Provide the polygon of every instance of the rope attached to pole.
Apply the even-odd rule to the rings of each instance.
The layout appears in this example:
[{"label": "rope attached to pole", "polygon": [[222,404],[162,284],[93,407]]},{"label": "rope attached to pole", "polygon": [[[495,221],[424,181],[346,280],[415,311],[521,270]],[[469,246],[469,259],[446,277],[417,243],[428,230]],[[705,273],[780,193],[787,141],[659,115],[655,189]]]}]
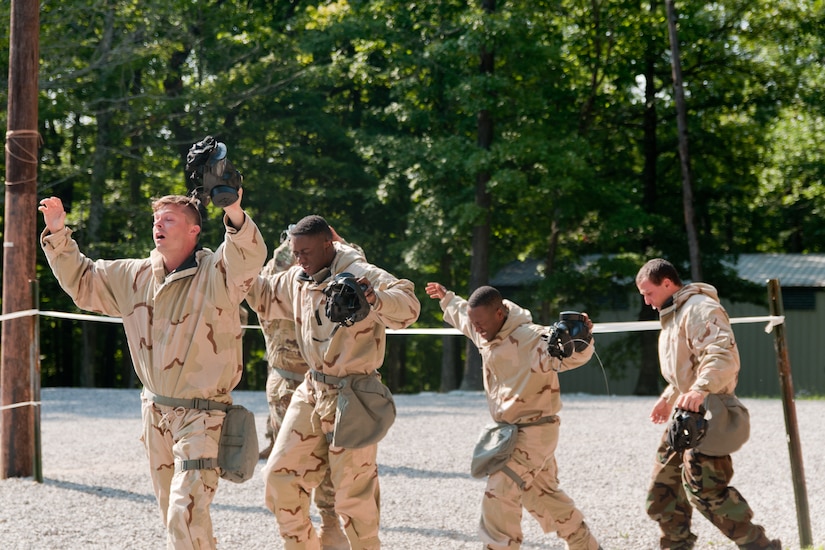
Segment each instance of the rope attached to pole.
[{"label": "rope attached to pole", "polygon": [[[23,163],[37,166],[38,162],[37,150],[43,143],[42,137],[37,130],[12,130],[6,132],[5,150],[8,157]],[[29,183],[36,183],[36,170],[35,177],[26,180],[16,181],[6,181],[7,186],[17,185]],[[37,145],[33,150],[20,143],[21,140],[37,139]]]}]

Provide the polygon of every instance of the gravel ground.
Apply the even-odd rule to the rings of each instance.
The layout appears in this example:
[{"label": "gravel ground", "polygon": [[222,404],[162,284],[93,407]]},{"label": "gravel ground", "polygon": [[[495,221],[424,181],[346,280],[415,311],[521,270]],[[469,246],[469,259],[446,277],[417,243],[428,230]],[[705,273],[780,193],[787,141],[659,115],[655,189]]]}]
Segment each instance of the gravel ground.
[{"label": "gravel ground", "polygon": [[[0,479],[0,549],[163,549],[165,538],[151,488],[144,452],[140,443],[139,396],[138,390],[76,389],[50,388],[42,391],[43,484],[24,478]],[[480,549],[476,532],[483,481],[469,477],[469,459],[477,434],[489,418],[482,393],[455,392],[447,394],[397,395],[398,420],[378,449],[382,497],[381,538],[385,549]],[[653,398],[565,395],[558,458],[561,486],[577,503],[606,550],[636,550],[657,548],[658,529],[646,516],[643,505],[653,456],[662,428],[647,421]],[[785,548],[799,548],[799,533],[782,405],[779,399],[743,399],[752,416],[752,438],[734,457],[735,485],[751,503],[757,522],[765,525],[770,536],[782,538]],[[211,510],[220,549],[283,549],[274,519],[263,503],[263,481],[259,473],[244,485],[222,480]],[[797,401],[796,407],[803,452],[814,547],[822,550],[825,536],[825,432],[820,419],[825,417],[825,401]],[[533,518],[524,514],[525,549],[562,549],[565,545],[553,534],[543,535]],[[693,531],[700,537],[696,548],[727,549],[736,548],[697,513]],[[261,439],[267,410],[263,392],[235,392],[236,401],[255,411]]]}]

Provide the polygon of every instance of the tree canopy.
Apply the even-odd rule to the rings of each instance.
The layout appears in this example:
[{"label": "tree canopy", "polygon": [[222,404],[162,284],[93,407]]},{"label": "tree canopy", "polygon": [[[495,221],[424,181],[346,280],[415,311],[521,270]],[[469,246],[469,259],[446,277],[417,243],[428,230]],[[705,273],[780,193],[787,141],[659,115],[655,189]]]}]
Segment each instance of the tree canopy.
[{"label": "tree canopy", "polygon": [[[565,304],[580,303],[596,315],[606,295],[654,254],[688,266],[666,12],[662,2],[497,1],[487,10],[482,2],[370,0],[300,1],[68,0],[41,4],[40,131],[43,138],[37,195],[62,197],[82,250],[92,257],[144,256],[152,249],[149,198],[188,190],[183,168],[188,147],[209,133],[227,144],[232,162],[244,173],[244,204],[273,248],[285,226],[312,212],[325,216],[341,235],[364,248],[369,260],[416,283],[423,306],[419,326],[439,326],[441,312],[423,293],[424,282],[435,279],[464,295],[469,288],[474,226],[489,223],[489,273],[475,274],[485,280],[513,260],[544,259],[545,278],[528,303],[548,324]],[[825,4],[820,0],[685,0],[676,2],[694,183],[694,205],[705,273],[732,294],[745,292],[726,278],[721,259],[745,252],[825,252],[824,189],[825,85]],[[76,338],[86,328],[51,319],[51,331],[43,331],[43,384],[134,384],[125,348],[115,326]],[[405,344],[402,390],[438,389],[439,340],[415,338]],[[74,309],[40,260],[41,296],[48,309]],[[223,237],[218,213],[212,209],[203,242],[214,248]],[[262,382],[260,344],[250,344],[250,385]],[[482,111],[493,119],[489,147],[479,147],[478,118]],[[485,173],[489,207],[478,207],[475,191],[478,174]],[[494,53],[492,70],[479,70],[481,51]],[[583,273],[581,259],[602,257]],[[81,361],[99,365],[82,376]],[[0,8],[8,22],[9,2]],[[0,91],[7,100],[7,80]]]}]

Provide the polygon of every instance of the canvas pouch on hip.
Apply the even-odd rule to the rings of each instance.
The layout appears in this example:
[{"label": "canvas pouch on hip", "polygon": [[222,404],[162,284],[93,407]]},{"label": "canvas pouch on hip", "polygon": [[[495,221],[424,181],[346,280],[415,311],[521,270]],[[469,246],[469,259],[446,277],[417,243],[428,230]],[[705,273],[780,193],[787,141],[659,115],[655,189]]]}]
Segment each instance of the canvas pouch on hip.
[{"label": "canvas pouch on hip", "polygon": [[474,450],[471,465],[471,475],[476,478],[482,478],[504,469],[516,446],[519,425],[504,423],[494,423],[486,425],[480,435]]},{"label": "canvas pouch on hip", "polygon": [[259,456],[258,440],[254,416],[252,412],[240,405],[233,405],[227,408],[220,438],[218,456],[218,465],[221,470],[221,477],[236,483],[241,483],[250,479],[253,475]]},{"label": "canvas pouch on hip", "polygon": [[707,394],[704,404],[706,410],[705,417],[708,422],[707,433],[695,450],[700,453],[711,456],[727,456],[741,448],[749,438],[750,430],[749,411],[734,394]]},{"label": "canvas pouch on hip", "polygon": [[345,448],[361,448],[377,443],[386,435],[396,418],[396,408],[392,394],[387,386],[383,384],[377,374],[347,375],[338,384],[338,394],[336,408],[336,415],[331,443],[333,446]]}]

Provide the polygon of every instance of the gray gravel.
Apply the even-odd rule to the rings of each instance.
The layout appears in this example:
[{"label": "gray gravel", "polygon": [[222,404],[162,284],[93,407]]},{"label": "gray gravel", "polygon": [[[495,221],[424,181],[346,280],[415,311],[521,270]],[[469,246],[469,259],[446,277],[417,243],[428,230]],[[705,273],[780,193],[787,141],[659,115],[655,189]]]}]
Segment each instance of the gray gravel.
[{"label": "gray gravel", "polygon": [[[42,391],[43,483],[17,478],[0,480],[0,549],[134,549],[164,548],[165,538],[151,488],[144,451],[139,439],[139,391],[128,390],[48,388]],[[382,497],[382,539],[385,549],[480,549],[476,533],[483,481],[469,477],[469,457],[477,434],[489,418],[482,393],[397,395],[398,420],[378,449]],[[562,488],[575,500],[606,550],[654,549],[659,535],[655,524],[646,517],[643,506],[653,454],[662,429],[646,419],[654,398],[565,395],[558,458]],[[752,414],[752,439],[734,457],[736,487],[742,492],[771,536],[782,538],[785,548],[799,548],[799,533],[782,405],[779,399],[744,399]],[[282,549],[274,519],[263,503],[263,481],[259,473],[249,483],[235,484],[222,480],[211,511],[220,549]],[[825,401],[797,401],[796,407],[804,457],[814,547],[822,549],[825,542],[825,439]],[[693,529],[700,538],[696,548],[727,549],[736,548],[697,513]],[[524,514],[525,549],[565,547],[554,534],[544,535],[530,515]],[[255,412],[261,439],[267,410],[263,392],[235,392],[236,400]]]}]

